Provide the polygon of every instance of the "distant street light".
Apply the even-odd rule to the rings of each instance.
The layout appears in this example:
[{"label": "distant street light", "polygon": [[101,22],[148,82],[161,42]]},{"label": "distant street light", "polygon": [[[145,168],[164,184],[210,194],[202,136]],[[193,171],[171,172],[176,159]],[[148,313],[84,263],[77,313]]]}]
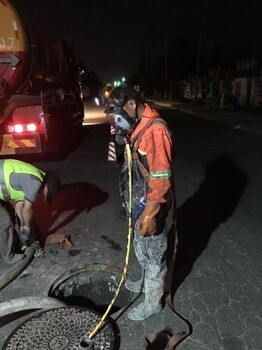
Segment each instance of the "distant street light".
[{"label": "distant street light", "polygon": [[119,81],[115,81],[114,84],[115,87],[120,86],[121,82]]}]

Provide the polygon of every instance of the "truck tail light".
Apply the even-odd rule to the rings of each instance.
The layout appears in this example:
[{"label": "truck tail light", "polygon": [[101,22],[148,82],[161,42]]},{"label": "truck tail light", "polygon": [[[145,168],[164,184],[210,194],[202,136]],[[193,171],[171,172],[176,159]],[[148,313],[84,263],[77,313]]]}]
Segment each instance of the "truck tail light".
[{"label": "truck tail light", "polygon": [[36,132],[37,130],[37,124],[35,123],[31,123],[27,124],[18,124],[8,125],[7,128],[8,132],[10,133],[14,133],[31,132]]},{"label": "truck tail light", "polygon": [[27,124],[27,131],[29,131],[33,132],[37,131],[37,125],[34,123],[30,123],[32,124]]},{"label": "truck tail light", "polygon": [[8,125],[8,132],[13,133],[19,133],[23,132],[23,125],[21,124],[16,124],[12,125]]}]

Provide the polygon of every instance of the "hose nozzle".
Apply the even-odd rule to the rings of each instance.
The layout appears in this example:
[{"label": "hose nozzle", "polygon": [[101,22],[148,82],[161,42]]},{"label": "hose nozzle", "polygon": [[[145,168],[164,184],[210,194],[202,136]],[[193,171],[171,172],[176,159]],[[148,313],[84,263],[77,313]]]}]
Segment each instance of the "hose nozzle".
[{"label": "hose nozzle", "polygon": [[80,342],[78,350],[94,350],[94,341],[89,339],[82,339]]}]

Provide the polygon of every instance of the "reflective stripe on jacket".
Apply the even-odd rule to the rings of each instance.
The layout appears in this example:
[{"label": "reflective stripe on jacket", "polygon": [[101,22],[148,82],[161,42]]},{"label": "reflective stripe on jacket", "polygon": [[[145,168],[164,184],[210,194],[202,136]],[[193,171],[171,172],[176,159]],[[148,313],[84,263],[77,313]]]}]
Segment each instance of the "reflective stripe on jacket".
[{"label": "reflective stripe on jacket", "polygon": [[10,181],[10,174],[13,173],[19,174],[20,173],[33,175],[37,177],[42,181],[44,180],[45,173],[31,164],[23,162],[18,160],[10,159],[6,159],[4,160],[0,160],[0,166],[2,170],[0,173],[0,199],[5,200],[13,200],[15,201],[24,200],[24,195],[23,191],[16,190],[11,186]]},{"label": "reflective stripe on jacket", "polygon": [[[149,192],[147,195],[147,200],[160,203],[166,203],[167,195],[172,186],[172,173],[171,169],[172,163],[172,140],[171,135],[164,121],[160,123],[154,123],[149,127],[147,128],[142,137],[138,149],[138,151],[141,155],[146,156],[149,174]],[[131,136],[131,142],[148,122],[151,119],[161,119],[157,112],[146,104],[145,105],[146,108],[140,122]],[[133,147],[136,147],[136,141]]]}]

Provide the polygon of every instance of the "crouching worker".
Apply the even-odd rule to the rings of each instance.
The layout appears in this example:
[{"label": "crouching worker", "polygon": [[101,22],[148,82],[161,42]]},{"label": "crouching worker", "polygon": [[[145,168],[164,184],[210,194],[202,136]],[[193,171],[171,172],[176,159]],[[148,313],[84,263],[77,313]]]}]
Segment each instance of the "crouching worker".
[{"label": "crouching worker", "polygon": [[[144,302],[130,310],[128,314],[129,319],[137,321],[146,319],[161,310],[163,306],[162,302],[167,272],[166,254],[168,238],[167,216],[172,207],[171,203],[173,196],[171,164],[172,160],[172,142],[170,132],[166,124],[156,111],[142,101],[137,92],[132,88],[124,86],[115,88],[111,93],[106,112],[108,119],[116,129],[116,141],[120,143],[129,142],[132,155],[132,200],[133,204],[132,219],[134,234],[133,244],[135,253],[142,270],[142,278],[138,281],[134,282],[127,280],[125,285],[130,291],[137,292],[143,291],[145,296]],[[124,206],[129,213],[129,185],[127,161],[125,161],[121,169],[120,180],[120,192]]]},{"label": "crouching worker", "polygon": [[32,218],[33,212],[32,207],[38,195],[43,195],[47,203],[50,203],[53,196],[59,191],[61,184],[59,180],[52,175],[44,172],[31,164],[12,159],[0,160],[0,247],[0,255],[5,262],[13,264],[23,259],[25,254],[15,253],[15,235],[17,226],[21,250],[23,250],[28,246],[29,242],[32,225]]}]

